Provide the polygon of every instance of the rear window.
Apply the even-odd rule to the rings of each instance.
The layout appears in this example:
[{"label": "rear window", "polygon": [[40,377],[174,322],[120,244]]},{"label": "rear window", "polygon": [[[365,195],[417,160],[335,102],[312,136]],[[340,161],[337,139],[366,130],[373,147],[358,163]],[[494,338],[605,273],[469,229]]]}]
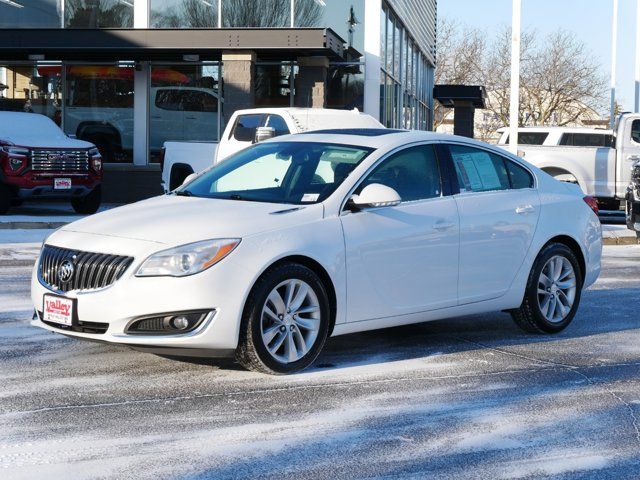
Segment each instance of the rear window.
[{"label": "rear window", "polygon": [[290,133],[285,121],[281,116],[273,114],[261,114],[248,114],[238,116],[236,123],[230,135],[237,140],[246,142],[254,140],[257,128],[266,126],[274,128],[275,132],[275,136],[285,135]]},{"label": "rear window", "polygon": [[592,133],[564,133],[560,140],[560,145],[567,146],[601,147],[611,147],[613,143],[613,136],[608,134]]}]

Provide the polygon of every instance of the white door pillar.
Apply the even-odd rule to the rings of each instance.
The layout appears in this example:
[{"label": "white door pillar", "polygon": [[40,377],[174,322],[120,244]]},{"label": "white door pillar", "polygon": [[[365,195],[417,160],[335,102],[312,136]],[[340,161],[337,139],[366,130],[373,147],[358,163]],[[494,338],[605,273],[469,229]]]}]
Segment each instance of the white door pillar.
[{"label": "white door pillar", "polygon": [[382,5],[381,0],[367,0],[365,3],[364,26],[364,59],[365,63],[364,82],[364,112],[379,120],[380,108],[380,78],[381,64],[380,55],[381,51],[380,34],[380,25],[382,10]]},{"label": "white door pillar", "polygon": [[134,28],[149,28],[150,23],[149,19],[150,15],[150,0],[136,0],[133,2],[134,6]]},{"label": "white door pillar", "polygon": [[134,75],[134,97],[133,120],[133,162],[135,166],[147,166],[149,140],[149,98],[150,76],[150,67],[149,62],[137,62]]}]

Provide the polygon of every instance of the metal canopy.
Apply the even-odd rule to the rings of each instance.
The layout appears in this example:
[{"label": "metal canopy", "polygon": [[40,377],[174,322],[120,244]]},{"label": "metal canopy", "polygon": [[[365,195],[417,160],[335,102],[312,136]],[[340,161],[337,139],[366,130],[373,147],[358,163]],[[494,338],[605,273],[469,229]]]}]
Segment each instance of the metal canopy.
[{"label": "metal canopy", "polygon": [[165,60],[178,59],[187,54],[206,56],[207,61],[220,59],[222,51],[235,50],[253,50],[262,58],[294,59],[299,56],[320,55],[336,60],[343,60],[345,55],[344,40],[332,30],[327,28],[221,28],[217,29],[0,29],[0,59],[7,61],[14,60],[28,60],[30,55],[44,55],[45,60],[82,60],[86,61],[107,60]]}]

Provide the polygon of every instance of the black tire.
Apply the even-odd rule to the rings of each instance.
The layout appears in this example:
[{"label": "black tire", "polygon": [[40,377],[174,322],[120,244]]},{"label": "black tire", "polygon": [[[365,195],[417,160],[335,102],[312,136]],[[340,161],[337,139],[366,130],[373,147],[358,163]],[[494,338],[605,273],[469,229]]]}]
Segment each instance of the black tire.
[{"label": "black tire", "polygon": [[[563,330],[571,323],[579,306],[583,282],[582,274],[578,260],[572,250],[564,244],[558,243],[551,243],[544,247],[536,259],[534,263],[528,279],[523,301],[520,307],[510,312],[516,324],[529,333],[557,333]],[[560,255],[566,258],[572,265],[576,281],[576,291],[573,304],[569,312],[561,322],[551,322],[547,320],[541,310],[538,299],[538,281],[545,265],[552,257]]]},{"label": "black tire", "polygon": [[4,215],[8,213],[12,205],[13,199],[13,195],[11,190],[5,185],[0,183],[0,215]]},{"label": "black tire", "polygon": [[[236,360],[247,369],[263,373],[279,375],[292,373],[308,367],[317,357],[325,344],[329,329],[331,310],[326,289],[320,278],[310,269],[302,265],[294,263],[283,263],[268,270],[259,278],[250,293],[245,306],[240,330],[239,343],[236,353]],[[311,288],[317,297],[320,309],[320,319],[317,337],[308,352],[297,361],[289,363],[284,363],[277,360],[270,354],[262,339],[261,327],[263,307],[270,293],[283,282],[294,279],[306,282]]]},{"label": "black tire", "polygon": [[96,213],[99,208],[101,204],[101,186],[99,185],[88,194],[82,197],[76,198],[72,198],[71,201],[72,206],[75,211],[80,214],[91,214]]}]

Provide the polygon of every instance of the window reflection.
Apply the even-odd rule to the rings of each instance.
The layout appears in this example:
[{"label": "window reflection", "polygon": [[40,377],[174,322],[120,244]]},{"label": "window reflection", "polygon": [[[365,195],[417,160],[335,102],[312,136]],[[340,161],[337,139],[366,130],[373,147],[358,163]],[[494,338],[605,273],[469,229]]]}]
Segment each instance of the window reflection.
[{"label": "window reflection", "polygon": [[57,65],[39,66],[30,63],[29,65],[0,65],[0,111],[22,111],[43,114],[54,120],[57,124],[61,125],[62,94],[61,75],[61,66]]},{"label": "window reflection", "polygon": [[133,6],[134,0],[65,0],[65,26],[69,28],[129,28],[133,27]]},{"label": "window reflection", "polygon": [[217,25],[217,0],[151,0],[150,5],[151,14],[150,21],[151,28],[215,28]]}]

